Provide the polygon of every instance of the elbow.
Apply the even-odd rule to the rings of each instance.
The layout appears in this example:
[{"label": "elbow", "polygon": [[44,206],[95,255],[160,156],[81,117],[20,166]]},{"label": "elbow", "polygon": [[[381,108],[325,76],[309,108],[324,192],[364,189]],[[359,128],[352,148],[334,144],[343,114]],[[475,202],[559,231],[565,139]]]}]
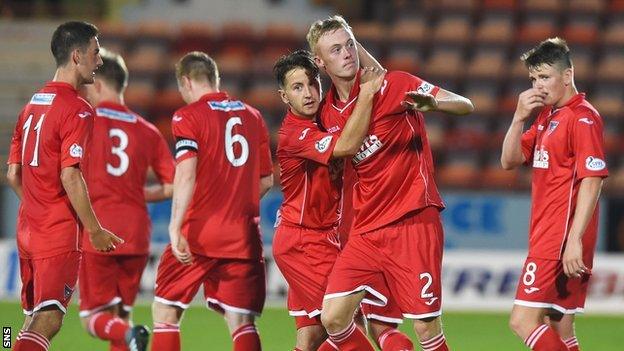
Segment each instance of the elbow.
[{"label": "elbow", "polygon": [[19,185],[19,175],[15,172],[11,170],[9,170],[6,175],[6,180],[7,178],[8,183],[11,187],[15,188],[15,186]]},{"label": "elbow", "polygon": [[461,115],[466,115],[470,114],[475,111],[474,110],[475,108],[473,102],[469,99],[465,98],[464,100],[463,109],[462,109],[456,114]]},{"label": "elbow", "polygon": [[514,162],[510,162],[510,161],[504,158],[501,158],[501,167],[505,170],[512,170],[516,168],[519,164]]}]

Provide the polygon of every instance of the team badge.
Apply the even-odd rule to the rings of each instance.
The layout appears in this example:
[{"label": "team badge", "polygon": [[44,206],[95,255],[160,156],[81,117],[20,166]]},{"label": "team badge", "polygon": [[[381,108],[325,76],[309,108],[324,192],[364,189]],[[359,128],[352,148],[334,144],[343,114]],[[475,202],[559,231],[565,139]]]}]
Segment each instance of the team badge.
[{"label": "team badge", "polygon": [[71,296],[73,292],[73,290],[69,285],[65,284],[64,287],[64,300],[68,300]]},{"label": "team badge", "polygon": [[330,135],[323,138],[315,143],[315,147],[318,152],[323,153],[328,150],[329,147],[331,143],[333,136]]},{"label": "team badge", "polygon": [[71,145],[69,151],[70,156],[76,158],[82,158],[83,154],[83,150],[81,146],[75,143]]},{"label": "team badge", "polygon": [[548,129],[547,131],[549,135],[553,133],[559,124],[559,121],[551,121],[548,127]]}]

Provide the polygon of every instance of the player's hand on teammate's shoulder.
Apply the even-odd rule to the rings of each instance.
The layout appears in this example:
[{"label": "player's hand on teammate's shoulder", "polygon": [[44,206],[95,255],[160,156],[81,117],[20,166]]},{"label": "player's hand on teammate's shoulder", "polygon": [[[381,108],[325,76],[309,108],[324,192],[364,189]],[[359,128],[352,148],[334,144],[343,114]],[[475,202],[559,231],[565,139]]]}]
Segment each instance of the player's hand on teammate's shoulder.
[{"label": "player's hand on teammate's shoulder", "polygon": [[183,264],[188,265],[192,263],[193,259],[188,242],[183,235],[178,234],[171,237],[171,245],[172,251],[175,257]]},{"label": "player's hand on teammate's shoulder", "polygon": [[402,105],[408,109],[415,110],[421,112],[425,112],[435,110],[438,108],[438,102],[432,94],[427,93],[423,93],[416,91],[409,91],[405,93],[406,97],[413,101],[406,100],[402,101]]},{"label": "player's hand on teammate's shoulder", "polygon": [[524,121],[530,117],[534,109],[542,107],[545,105],[544,100],[546,98],[546,94],[542,92],[535,88],[531,88],[526,90],[519,94],[519,96],[516,111],[514,115],[514,119],[518,121]]},{"label": "player's hand on teammate's shoulder", "polygon": [[118,244],[123,244],[125,241],[111,232],[104,228],[100,227],[100,228],[96,230],[89,233],[90,239],[93,246],[97,251],[104,252],[109,252],[115,250]]},{"label": "player's hand on teammate's shoulder", "polygon": [[361,93],[373,95],[377,93],[382,87],[385,75],[388,71],[385,69],[374,67],[364,67],[361,74],[360,81],[360,95]]}]

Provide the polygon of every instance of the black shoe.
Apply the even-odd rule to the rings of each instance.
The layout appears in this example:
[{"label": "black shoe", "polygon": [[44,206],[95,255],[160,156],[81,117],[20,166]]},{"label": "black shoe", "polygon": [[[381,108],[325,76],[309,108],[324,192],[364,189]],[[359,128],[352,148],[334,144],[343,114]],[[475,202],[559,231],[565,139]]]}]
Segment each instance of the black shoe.
[{"label": "black shoe", "polygon": [[130,351],[147,351],[148,344],[150,331],[146,326],[141,325],[137,325],[129,329],[126,333],[125,339]]}]

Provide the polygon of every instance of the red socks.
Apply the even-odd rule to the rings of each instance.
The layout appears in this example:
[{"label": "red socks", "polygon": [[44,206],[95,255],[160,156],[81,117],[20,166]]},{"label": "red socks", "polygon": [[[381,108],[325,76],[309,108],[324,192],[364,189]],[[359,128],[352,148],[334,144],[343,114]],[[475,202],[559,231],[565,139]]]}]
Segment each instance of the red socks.
[{"label": "red socks", "polygon": [[317,350],[318,351],[334,351],[338,350],[338,348],[329,338],[325,340]]},{"label": "red socks", "polygon": [[580,347],[577,338],[574,336],[566,340],[564,340],[564,342],[568,348],[569,351],[580,351]]},{"label": "red socks", "polygon": [[423,351],[449,351],[449,349],[446,343],[446,341],[443,333],[440,333],[440,334],[430,339],[425,341],[421,341],[420,343],[422,347]]},{"label": "red socks", "polygon": [[538,351],[568,351],[568,347],[566,345],[557,333],[553,329],[549,327],[545,324],[542,324],[535,329],[529,336],[525,341],[525,343],[531,350]]},{"label": "red socks", "polygon": [[261,351],[261,345],[258,333],[254,324],[248,324],[240,327],[232,333],[233,347],[233,351]]},{"label": "red socks", "polygon": [[154,327],[151,346],[151,351],[180,351],[181,349],[180,333],[179,326],[175,324],[161,323],[154,323]]},{"label": "red socks", "polygon": [[124,320],[108,312],[100,312],[93,315],[89,320],[88,329],[91,334],[103,340],[110,341],[114,343],[125,343],[125,335],[130,327]]},{"label": "red socks", "polygon": [[17,340],[13,349],[15,351],[48,351],[50,346],[50,342],[42,335],[36,332],[32,331],[21,331],[18,335]]},{"label": "red socks", "polygon": [[402,333],[397,329],[392,327],[389,327],[382,332],[379,336],[377,340],[377,344],[382,351],[414,351],[414,346],[410,339],[406,335]]},{"label": "red socks", "polygon": [[337,346],[338,350],[343,351],[374,351],[373,347],[368,340],[366,336],[360,329],[356,327],[355,323],[352,321],[350,325],[344,330],[340,332],[333,334],[330,333],[329,336],[330,341]]}]

